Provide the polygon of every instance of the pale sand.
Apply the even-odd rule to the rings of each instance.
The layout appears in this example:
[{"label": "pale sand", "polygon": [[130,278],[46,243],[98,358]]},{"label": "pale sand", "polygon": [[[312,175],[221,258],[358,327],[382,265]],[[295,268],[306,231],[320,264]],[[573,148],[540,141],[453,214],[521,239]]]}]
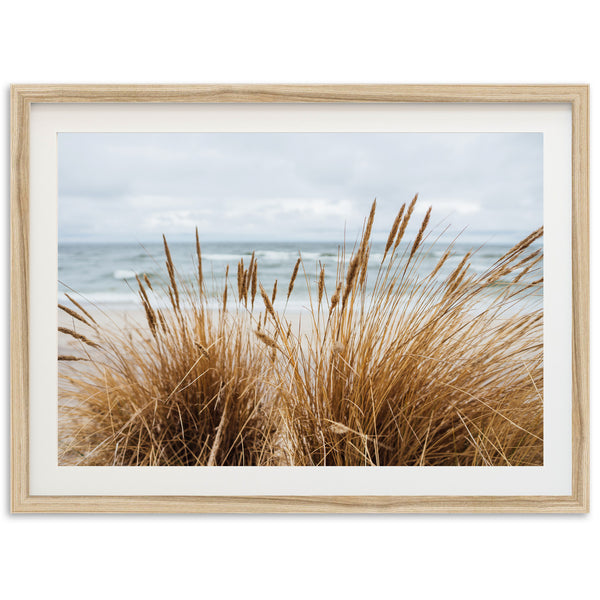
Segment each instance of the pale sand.
[{"label": "pale sand", "polygon": [[[148,327],[143,309],[124,310],[103,309],[103,313],[96,309],[87,309],[99,326],[104,330],[110,329],[120,331],[139,331],[143,332],[148,331]],[[58,340],[58,355],[81,355],[82,343],[67,335],[59,333]],[[73,329],[78,333],[92,337],[90,328],[58,308],[58,326]],[[70,307],[76,311],[77,307]]]},{"label": "pale sand", "polygon": [[[111,330],[121,332],[128,332],[140,334],[143,339],[150,341],[151,337],[145,313],[142,308],[126,309],[102,308],[87,309],[103,331]],[[284,315],[285,320],[290,323],[295,334],[300,336],[305,340],[313,334],[314,327],[310,312],[306,311],[286,311]],[[91,354],[94,350],[65,334],[59,333],[58,340],[58,355],[70,355],[81,356],[82,347]],[[58,309],[58,326],[73,329],[79,334],[87,335],[91,333],[89,327]],[[494,327],[502,325],[506,318],[498,318],[493,319]],[[207,313],[216,317],[217,310],[208,310]],[[228,313],[230,318],[235,318],[236,312],[233,310]],[[259,311],[255,310],[254,314],[257,319]],[[73,309],[77,311],[76,307],[69,306]],[[321,326],[325,325],[322,320]]]},{"label": "pale sand", "polygon": [[[92,308],[88,310],[103,331],[109,330],[136,333],[141,335],[143,339],[150,341],[151,335],[143,308],[123,310],[102,308],[102,310]],[[84,356],[82,349],[93,356],[94,350],[68,335],[58,333],[58,355]],[[309,312],[286,312],[285,317],[292,325],[293,331],[307,337],[312,331],[312,323]],[[92,337],[90,328],[58,308],[58,326],[73,329],[78,333]],[[67,361],[60,361],[61,365],[74,364]],[[207,311],[216,317],[216,310]],[[235,312],[230,312],[230,317],[235,318]],[[255,311],[257,318],[259,311]],[[70,307],[76,311],[76,307]]]}]

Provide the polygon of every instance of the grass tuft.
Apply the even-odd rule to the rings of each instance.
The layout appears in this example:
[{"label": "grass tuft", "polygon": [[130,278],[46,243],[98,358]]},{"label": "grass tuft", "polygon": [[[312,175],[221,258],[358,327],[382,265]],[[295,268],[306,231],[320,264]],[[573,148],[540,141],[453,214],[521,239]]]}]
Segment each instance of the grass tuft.
[{"label": "grass tuft", "polygon": [[[542,310],[531,305],[530,298],[540,292],[542,251],[531,247],[543,234],[542,228],[523,239],[483,273],[474,273],[470,266],[474,251],[455,258],[451,244],[427,275],[418,268],[434,245],[428,241],[429,208],[412,243],[401,244],[418,200],[416,195],[408,206],[402,205],[392,225],[374,281],[367,267],[376,208],[375,201],[346,267],[344,250],[340,253],[334,292],[328,299],[322,265],[314,284],[305,277],[311,299],[308,333],[275,307],[277,287],[269,295],[259,280],[255,253],[247,268],[241,260],[237,268],[237,298],[228,298],[226,281],[218,310],[208,309],[199,238],[196,233],[197,274],[192,284],[178,276],[165,238],[167,290],[153,289],[147,277],[136,279],[147,323],[135,329],[101,325],[80,304],[69,298],[76,309],[59,305],[60,310],[74,319],[72,328],[60,327],[58,331],[76,341],[80,355],[60,355],[60,463],[90,465],[310,465],[322,466],[435,465],[543,465],[543,379]],[[287,291],[286,305],[294,287],[303,260],[301,255],[295,264]],[[264,303],[264,318],[253,310],[257,291]],[[447,275],[441,275],[452,258],[457,264]],[[76,330],[76,321],[87,328],[85,335]],[[171,307],[159,309],[167,296]]]}]

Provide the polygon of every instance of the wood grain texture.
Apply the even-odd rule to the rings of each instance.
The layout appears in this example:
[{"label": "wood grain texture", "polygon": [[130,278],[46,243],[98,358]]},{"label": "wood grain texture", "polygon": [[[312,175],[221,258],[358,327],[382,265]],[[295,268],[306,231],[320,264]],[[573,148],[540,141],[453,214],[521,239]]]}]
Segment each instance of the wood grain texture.
[{"label": "wood grain texture", "polygon": [[[78,512],[267,513],[317,513],[420,513],[522,513],[577,513],[589,511],[589,87],[584,85],[241,85],[14,85],[11,89],[11,486],[11,504],[13,512]],[[344,102],[348,103],[423,102],[531,102],[569,103],[572,108],[572,307],[572,367],[573,371],[572,424],[572,492],[570,496],[257,496],[246,497],[138,496],[33,496],[29,494],[29,205],[29,136],[30,108],[32,103],[62,103],[68,102],[136,103],[295,102]]]},{"label": "wood grain texture", "polygon": [[585,86],[559,85],[401,85],[394,84],[379,85],[249,85],[243,84],[221,85],[39,85],[13,85],[13,90],[28,102],[60,103],[85,102],[101,102],[112,103],[135,102],[153,103],[170,102],[211,103],[219,102],[254,103],[274,102],[281,103],[308,102],[348,102],[353,103],[370,102],[535,102],[574,102]]},{"label": "wood grain texture", "polygon": [[13,508],[13,512],[23,512],[62,513],[66,512],[149,513],[310,513],[483,513],[576,513],[585,512],[584,507],[571,497],[561,496],[339,496],[229,496],[223,497],[175,496],[28,496],[23,503]]},{"label": "wood grain texture", "polygon": [[589,461],[590,451],[589,428],[590,421],[589,404],[589,300],[590,293],[589,280],[589,88],[585,87],[572,103],[572,353],[573,390],[572,399],[572,493],[578,500],[585,512],[589,511],[589,478],[590,468]]},{"label": "wood grain texture", "polygon": [[25,503],[29,495],[29,331],[29,133],[29,106],[23,95],[13,88],[11,94],[11,250],[11,310],[10,319],[11,337],[10,341],[11,359],[11,498],[13,510]]}]

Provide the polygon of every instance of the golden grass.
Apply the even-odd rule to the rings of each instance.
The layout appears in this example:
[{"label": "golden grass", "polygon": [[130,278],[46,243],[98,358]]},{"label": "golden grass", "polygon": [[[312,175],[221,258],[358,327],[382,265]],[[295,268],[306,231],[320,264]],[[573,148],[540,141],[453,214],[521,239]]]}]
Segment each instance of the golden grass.
[{"label": "golden grass", "polygon": [[99,465],[543,465],[543,380],[542,311],[528,307],[527,298],[539,290],[542,251],[530,248],[543,234],[536,230],[478,276],[469,267],[470,251],[446,277],[437,277],[453,253],[451,244],[429,275],[419,275],[419,266],[433,246],[428,239],[429,209],[412,243],[401,243],[417,202],[416,195],[408,207],[402,206],[390,230],[376,278],[367,292],[368,270],[375,202],[351,256],[340,249],[334,290],[327,291],[322,265],[313,285],[299,256],[288,284],[286,304],[302,272],[309,291],[311,331],[294,330],[292,321],[274,306],[277,287],[269,295],[260,282],[254,253],[247,268],[241,260],[237,269],[237,301],[228,309],[226,283],[218,311],[208,311],[200,247],[196,237],[198,272],[194,284],[188,286],[178,276],[165,239],[169,310],[155,308],[158,294],[147,279],[137,279],[149,333],[102,328],[74,300],[75,309],[61,307],[86,333],[64,328],[60,331],[81,342],[81,356],[62,356],[69,366],[61,376],[61,464]]},{"label": "golden grass", "polygon": [[[165,242],[169,280],[168,294],[171,304],[169,311],[153,308],[153,295],[139,278],[138,287],[151,336],[142,331],[120,331],[114,327],[88,327],[88,335],[95,339],[94,352],[85,352],[86,366],[62,373],[60,386],[61,410],[61,462],[68,464],[97,465],[245,465],[270,464],[273,460],[271,445],[276,417],[273,408],[265,403],[269,384],[261,377],[270,364],[252,342],[253,335],[250,323],[244,324],[243,317],[233,320],[223,307],[216,318],[211,318],[206,308],[206,292],[200,277],[196,282],[200,287],[188,288],[179,282]],[[182,309],[182,296],[187,299],[190,309]],[[75,357],[67,356],[60,359],[72,361]],[[224,294],[222,306],[227,302]]]}]

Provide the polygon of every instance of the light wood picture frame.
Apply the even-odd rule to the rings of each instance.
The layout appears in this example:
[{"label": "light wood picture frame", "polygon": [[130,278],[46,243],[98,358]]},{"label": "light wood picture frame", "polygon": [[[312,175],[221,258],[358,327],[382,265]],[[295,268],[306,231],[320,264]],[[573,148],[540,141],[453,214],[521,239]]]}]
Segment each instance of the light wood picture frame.
[{"label": "light wood picture frame", "polygon": [[[579,513],[589,511],[589,88],[585,85],[182,85],[42,85],[18,84],[11,87],[11,462],[11,506],[14,513],[102,512],[173,513],[467,513]],[[37,215],[30,210],[31,109],[33,105],[135,105],[222,104],[324,104],[330,105],[363,104],[378,106],[393,104],[430,105],[533,105],[538,106],[569,105],[571,113],[571,217],[570,230],[571,252],[571,390],[571,493],[562,495],[418,495],[166,495],[68,495],[31,493],[30,430],[30,382],[36,375],[30,368],[31,307],[30,232]]]}]

